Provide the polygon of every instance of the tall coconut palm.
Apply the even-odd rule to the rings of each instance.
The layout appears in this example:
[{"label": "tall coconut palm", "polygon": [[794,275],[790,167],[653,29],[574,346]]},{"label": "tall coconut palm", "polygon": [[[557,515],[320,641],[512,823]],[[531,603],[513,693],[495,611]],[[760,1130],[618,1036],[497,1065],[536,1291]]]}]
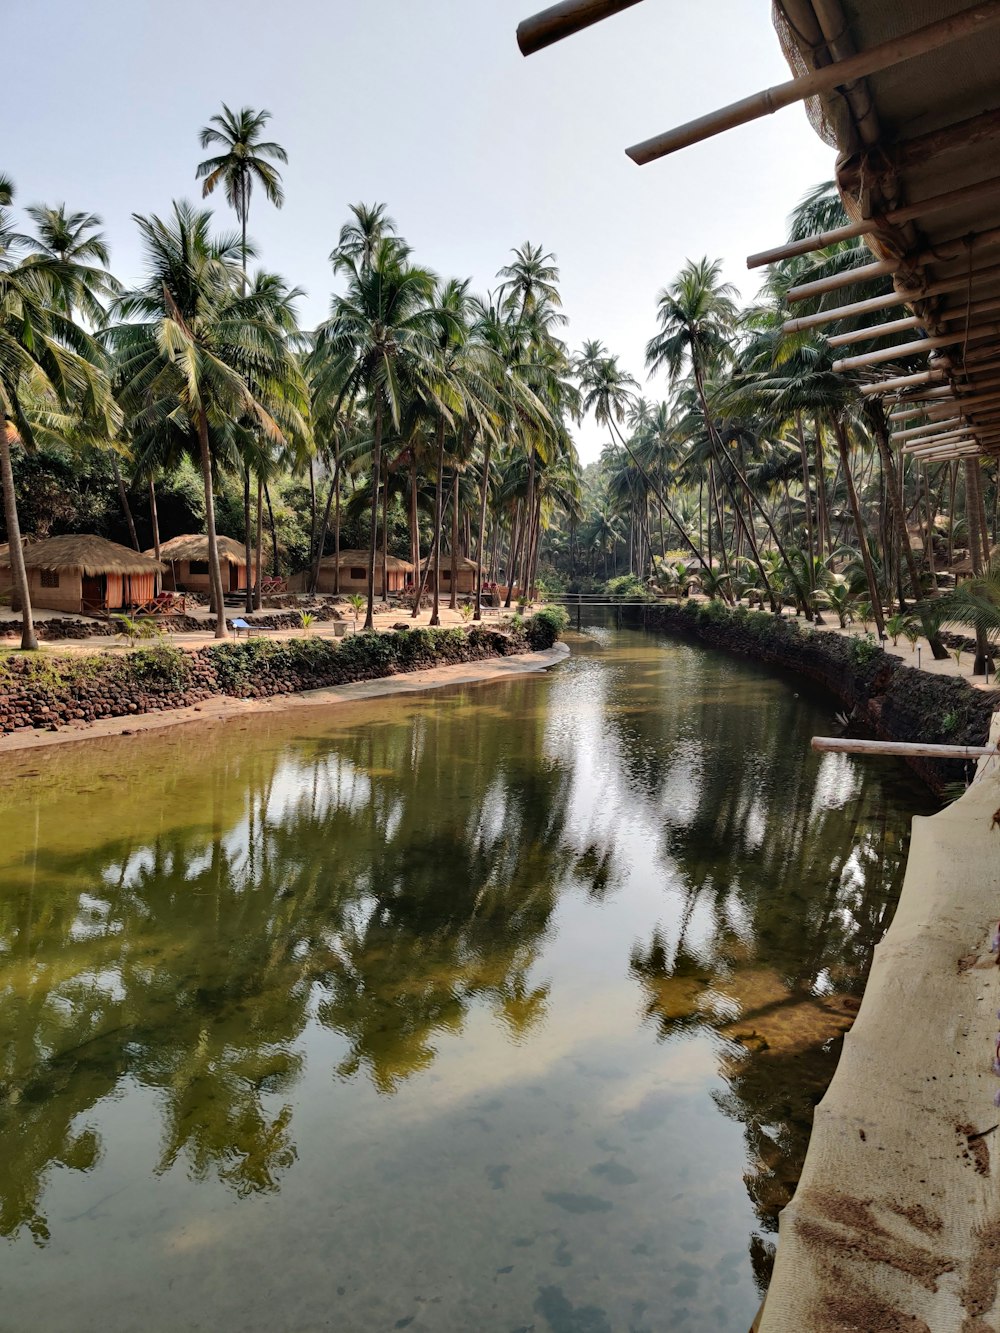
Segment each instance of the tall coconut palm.
[{"label": "tall coconut palm", "polygon": [[235,113],[223,102],[222,113],[214,115],[200,133],[199,140],[201,148],[220,147],[222,151],[202,161],[197,167],[196,178],[203,181],[202,196],[207,199],[219,184],[224,185],[227,201],[236,213],[241,229],[241,250],[244,281],[246,276],[248,214],[254,185],[259,184],[269,202],[280,209],[284,201],[281,176],[274,163],[288,163],[287,153],[279,143],[262,139],[263,130],[272,116],[269,111],[244,107]]},{"label": "tall coconut palm", "polygon": [[620,369],[616,356],[610,355],[600,340],[588,340],[574,359],[574,369],[579,379],[583,395],[582,405],[584,411],[593,411],[598,424],[607,426],[615,435],[620,446],[625,449],[670,518],[682,539],[705,569],[709,567],[700,549],[696,546],[675,514],[663,491],[644,467],[619,428],[633,404],[638,384],[634,377]]},{"label": "tall coconut palm", "polygon": [[376,545],[383,437],[387,422],[398,431],[407,394],[419,391],[432,401],[436,395],[435,334],[441,322],[433,303],[436,281],[431,271],[410,264],[392,238],[383,236],[369,266],[345,260],[339,267],[348,276],[345,293],[334,295],[330,319],[317,329],[315,357],[325,363],[329,381],[338,386],[336,408],[365,401],[372,421],[371,493],[366,630],[373,629]]},{"label": "tall coconut palm", "polygon": [[[274,162],[287,163],[287,153],[279,143],[262,139],[263,130],[272,116],[269,111],[244,107],[234,113],[224,102],[222,113],[211,117],[209,125],[202,129],[199,138],[201,148],[219,147],[224,151],[202,161],[197,167],[196,178],[203,180],[202,196],[207,199],[220,183],[224,185],[227,201],[236,213],[241,229],[242,282],[245,293],[248,283],[247,265],[248,253],[247,233],[249,210],[254,184],[259,184],[268,200],[277,208],[282,208],[284,197],[280,174]],[[248,553],[251,541],[250,466],[244,461],[244,540]],[[251,589],[248,566],[247,611],[260,603],[261,570],[258,564],[256,593]],[[263,472],[258,472],[258,494],[257,521],[259,531],[262,521],[262,493],[265,485]]]},{"label": "tall coconut palm", "polygon": [[13,198],[13,185],[0,178],[0,414],[0,473],[14,589],[22,607],[22,650],[37,649],[22,547],[10,447],[18,442],[31,448],[39,424],[50,430],[60,424],[50,409],[63,408],[71,414],[62,424],[70,427],[79,414],[93,423],[103,419],[106,436],[114,429],[114,412],[100,346],[64,312],[71,306],[73,293],[83,282],[73,263],[35,252],[25,256],[32,240],[15,230],[7,209]]},{"label": "tall coconut palm", "polygon": [[105,334],[122,385],[121,400],[140,431],[167,420],[186,437],[202,468],[211,583],[218,639],[228,638],[215,517],[213,466],[221,456],[239,450],[242,433],[257,432],[275,447],[283,447],[294,434],[305,435],[305,388],[275,305],[275,286],[264,283],[244,293],[240,265],[241,248],[238,236],[211,237],[211,214],[177,202],[170,218],[134,216],[144,242],[147,275],[142,286],[119,297],[112,308],[116,321]]}]

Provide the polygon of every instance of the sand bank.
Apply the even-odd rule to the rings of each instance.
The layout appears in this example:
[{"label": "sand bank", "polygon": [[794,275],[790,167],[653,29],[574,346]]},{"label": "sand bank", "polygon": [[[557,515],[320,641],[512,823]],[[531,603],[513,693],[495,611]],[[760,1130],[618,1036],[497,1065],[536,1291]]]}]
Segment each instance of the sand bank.
[{"label": "sand bank", "polygon": [[413,672],[297,693],[245,700],[227,696],[218,696],[195,705],[159,712],[107,718],[71,725],[56,731],[17,732],[0,738],[0,755],[83,741],[93,738],[135,734],[197,722],[224,721],[230,718],[307,707],[325,707],[446,686],[485,681],[543,671],[564,660],[569,654],[568,645],[560,642],[547,650],[445,665]]}]

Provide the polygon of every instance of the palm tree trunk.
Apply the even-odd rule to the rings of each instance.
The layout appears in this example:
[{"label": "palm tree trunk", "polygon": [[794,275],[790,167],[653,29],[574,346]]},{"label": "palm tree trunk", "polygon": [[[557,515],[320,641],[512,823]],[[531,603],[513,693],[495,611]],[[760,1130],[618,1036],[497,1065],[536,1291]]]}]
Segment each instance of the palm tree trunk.
[{"label": "palm tree trunk", "polygon": [[[978,512],[980,507],[979,466],[978,460],[971,458],[965,460],[967,522],[969,529],[971,562],[974,576],[978,578],[982,576],[984,569],[982,534],[978,520]],[[988,637],[982,627],[976,626],[976,651],[973,669],[976,674],[985,673],[989,651]]]},{"label": "palm tree trunk", "polygon": [[326,538],[329,528],[329,520],[335,492],[338,488],[339,482],[339,456],[335,464],[334,476],[331,482],[324,510],[321,528],[319,535],[319,541],[314,554],[310,578],[310,591],[315,594],[318,588],[319,570]]},{"label": "palm tree trunk", "polygon": [[374,583],[377,542],[377,529],[383,425],[383,403],[381,394],[376,394],[376,405],[371,480],[372,492],[370,514],[370,526],[368,564],[368,585],[366,618],[363,628],[366,632],[374,630]]},{"label": "palm tree trunk", "polygon": [[272,554],[273,558],[272,573],[276,579],[279,574],[279,557],[275,523],[272,503],[268,484],[265,479],[264,486],[264,491],[268,512],[272,544]]},{"label": "palm tree trunk", "polygon": [[340,592],[340,572],[341,530],[341,445],[339,432],[335,442],[335,484],[334,488],[335,498],[334,543],[334,593],[339,596]]},{"label": "palm tree trunk", "polygon": [[876,625],[881,639],[885,637],[885,630],[880,591],[878,587],[856,491],[850,466],[846,429],[841,421],[835,418],[834,427],[850,506],[855,525],[869,589],[869,596]]},{"label": "palm tree trunk", "polygon": [[381,598],[383,605],[388,605],[388,502],[389,498],[388,477],[388,472],[383,486],[382,509],[382,591]]},{"label": "palm tree trunk", "polygon": [[796,412],[796,422],[800,451],[803,480],[803,485],[807,538],[810,560],[810,568],[815,553],[811,487],[809,463],[801,412]]},{"label": "palm tree trunk", "polygon": [[441,418],[438,425],[438,454],[437,463],[433,538],[432,543],[434,580],[433,587],[433,603],[430,626],[440,625],[439,607],[440,597],[441,533],[443,518],[444,453],[445,427],[444,419]]},{"label": "palm tree trunk", "polygon": [[[506,610],[510,608],[515,583],[515,572],[520,556],[520,551],[524,528],[527,521],[526,515],[522,516],[522,503],[518,501],[514,515],[514,524],[512,529],[510,558],[507,576],[507,592],[504,605]],[[608,563],[605,559],[605,569]]]},{"label": "palm tree trunk", "polygon": [[2,486],[13,587],[21,606],[22,626],[21,650],[26,651],[38,650],[38,641],[34,629],[28,581],[23,555],[10,450],[12,427],[5,422],[0,425],[0,482]]},{"label": "palm tree trunk", "polygon": [[[918,603],[924,598],[919,573],[910,543],[901,491],[889,442],[887,425],[883,409],[877,405],[872,408],[875,437],[880,454],[897,534],[898,549],[906,563],[914,599]],[[949,654],[929,619],[922,617],[924,631],[935,660],[946,660]]]},{"label": "palm tree trunk", "polygon": [[419,540],[418,491],[418,472],[416,455],[414,450],[411,454],[409,486],[410,561],[413,567],[415,581],[420,565]]},{"label": "palm tree trunk", "polygon": [[152,474],[148,477],[148,483],[150,518],[155,558],[159,561],[161,553],[161,547],[156,496],[154,480]]},{"label": "palm tree trunk", "polygon": [[254,582],[254,609],[260,609],[262,602],[262,575],[263,561],[262,557],[263,543],[263,479],[262,474],[258,472],[257,483],[256,526],[256,560]]},{"label": "palm tree trunk", "polygon": [[312,564],[317,532],[318,510],[313,457],[310,457],[308,468],[310,499],[310,564]]},{"label": "palm tree trunk", "polygon": [[205,501],[205,511],[206,531],[208,539],[209,573],[215,607],[216,621],[215,638],[222,640],[230,638],[226,620],[224,594],[215,521],[214,492],[207,417],[204,408],[198,410],[198,432]]},{"label": "palm tree trunk", "polygon": [[120,469],[116,453],[112,449],[111,458],[113,471],[123,512],[128,528],[133,549],[139,551],[140,547],[133,516],[128,498],[127,492]]},{"label": "palm tree trunk", "polygon": [[451,583],[449,609],[453,611],[457,609],[457,585],[458,563],[459,529],[459,474],[457,468],[455,472],[452,502],[452,509],[450,567]]},{"label": "palm tree trunk", "polygon": [[[479,531],[477,547],[476,593],[475,598],[474,620],[479,622],[482,618],[483,563],[489,483],[492,441],[487,439],[484,445],[484,450],[481,480]],[[571,565],[572,563],[572,536],[573,528],[571,524]]]},{"label": "palm tree trunk", "polygon": [[245,609],[247,613],[252,613],[254,608],[254,580],[252,576],[253,565],[252,554],[252,513],[251,500],[250,469],[248,464],[244,464],[243,471],[244,542],[244,549],[246,568],[246,586]]}]

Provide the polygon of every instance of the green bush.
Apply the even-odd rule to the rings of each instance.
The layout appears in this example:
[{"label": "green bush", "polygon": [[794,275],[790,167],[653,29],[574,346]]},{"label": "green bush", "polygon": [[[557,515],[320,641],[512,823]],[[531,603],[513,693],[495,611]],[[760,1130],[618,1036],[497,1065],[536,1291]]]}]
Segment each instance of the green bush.
[{"label": "green bush", "polygon": [[613,600],[635,600],[652,601],[656,599],[637,576],[631,573],[618,576],[607,581],[603,590],[607,596]]},{"label": "green bush", "polygon": [[538,651],[552,647],[569,623],[568,615],[562,607],[546,607],[535,613],[526,624],[525,631],[528,643],[533,650]]},{"label": "green bush", "polygon": [[187,688],[191,677],[191,658],[180,649],[166,643],[156,647],[132,652],[122,664],[126,678],[145,690],[153,689],[168,692],[182,692]]}]

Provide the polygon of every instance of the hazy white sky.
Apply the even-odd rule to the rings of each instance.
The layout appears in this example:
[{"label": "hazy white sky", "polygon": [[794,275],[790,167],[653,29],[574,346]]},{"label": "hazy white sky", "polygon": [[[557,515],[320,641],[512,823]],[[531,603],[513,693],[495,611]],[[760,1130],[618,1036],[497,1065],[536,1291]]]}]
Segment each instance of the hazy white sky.
[{"label": "hazy white sky", "polygon": [[[764,0],[650,0],[526,61],[515,47],[515,25],[543,4],[536,0],[163,0],[7,0],[4,27],[6,59],[0,90],[4,143],[0,169],[14,177],[20,203],[59,202],[103,215],[115,269],[125,282],[138,275],[140,255],[131,212],[166,211],[174,197],[196,198],[197,132],[222,101],[271,109],[273,136],[288,149],[285,208],[279,212],[255,195],[249,224],[266,265],[306,289],[302,319],[309,326],[326,316],[332,282],[327,259],[349,203],[385,201],[420,260],[446,276],[469,276],[484,290],[514,245],[530,238],[558,256],[570,345],[598,336],[642,380],[643,348],[653,329],[656,294],[688,257],[722,256],[726,274],[749,298],[757,285],[744,256],[781,240],[787,213],[807,187],[832,175],[832,152],[814,136],[799,106],[638,169],[624,155],[625,146],[788,77]],[[590,422],[577,435],[585,462],[596,456],[604,435]],[[653,382],[646,392],[661,397],[663,384]],[[220,221],[233,221],[220,199]]]}]

